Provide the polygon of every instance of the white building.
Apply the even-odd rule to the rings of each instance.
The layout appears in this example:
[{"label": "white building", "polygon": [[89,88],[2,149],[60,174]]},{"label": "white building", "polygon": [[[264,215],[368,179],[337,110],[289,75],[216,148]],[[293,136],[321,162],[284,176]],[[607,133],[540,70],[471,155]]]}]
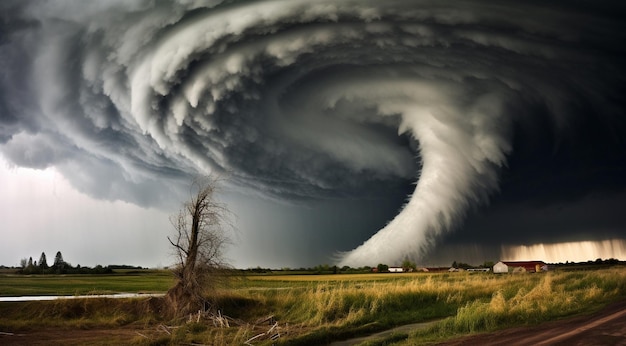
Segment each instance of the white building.
[{"label": "white building", "polygon": [[508,266],[501,261],[500,261],[493,266],[493,273],[508,273]]}]

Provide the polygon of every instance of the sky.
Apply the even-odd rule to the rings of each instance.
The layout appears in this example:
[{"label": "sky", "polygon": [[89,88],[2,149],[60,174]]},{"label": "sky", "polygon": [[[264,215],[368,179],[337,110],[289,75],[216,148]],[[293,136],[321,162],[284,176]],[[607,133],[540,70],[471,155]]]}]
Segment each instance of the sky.
[{"label": "sky", "polygon": [[127,264],[153,267],[170,265],[173,260],[166,237],[174,232],[169,220],[188,198],[193,177],[212,174],[224,178],[218,198],[230,208],[235,227],[226,257],[235,267],[302,267],[325,263],[352,266],[399,265],[405,258],[424,265],[509,260],[580,261],[626,257],[626,45],[626,5],[619,1],[531,1],[527,2],[370,0],[176,1],[105,1],[0,1],[0,264],[18,266],[20,259],[61,251],[66,262],[84,265]]}]

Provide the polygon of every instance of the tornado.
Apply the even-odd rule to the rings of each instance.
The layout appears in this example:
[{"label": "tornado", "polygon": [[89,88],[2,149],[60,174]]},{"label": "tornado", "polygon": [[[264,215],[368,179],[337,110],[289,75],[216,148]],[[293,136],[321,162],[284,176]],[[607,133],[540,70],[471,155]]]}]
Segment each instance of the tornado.
[{"label": "tornado", "polygon": [[534,132],[549,133],[552,152],[576,142],[591,128],[619,150],[624,146],[625,25],[623,20],[624,6],[619,2],[549,2],[535,3],[472,1],[271,0],[253,1],[109,1],[101,3],[56,0],[48,1],[6,1],[1,4],[3,37],[0,42],[0,151],[14,165],[37,168],[55,167],[79,190],[98,199],[123,200],[143,206],[164,206],[172,195],[180,194],[190,177],[207,174],[222,174],[239,191],[289,203],[377,194],[391,181],[413,181],[415,186],[402,208],[385,226],[353,250],[338,251],[338,264],[356,266],[424,259],[442,237],[461,228],[468,214],[488,203],[499,192],[501,175],[520,142],[532,145]]}]

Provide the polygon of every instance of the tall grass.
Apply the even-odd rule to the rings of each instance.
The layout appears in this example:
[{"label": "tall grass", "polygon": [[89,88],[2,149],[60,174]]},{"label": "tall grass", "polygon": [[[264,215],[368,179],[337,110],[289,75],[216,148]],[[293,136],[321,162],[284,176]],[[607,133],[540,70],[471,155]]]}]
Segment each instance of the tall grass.
[{"label": "tall grass", "polygon": [[[255,309],[274,314],[279,321],[287,321],[291,324],[300,326],[307,331],[306,335],[293,338],[289,342],[299,344],[317,344],[368,332],[383,330],[396,325],[420,322],[452,316],[465,302],[480,300],[488,300],[497,289],[504,286],[514,285],[522,287],[531,287],[536,279],[531,276],[501,276],[455,273],[451,274],[416,274],[372,276],[373,281],[368,281],[366,275],[354,280],[343,276],[337,276],[337,281],[325,276],[328,281],[318,282],[313,285],[301,286],[303,278],[299,277],[293,278],[296,287],[289,289],[290,282],[287,277],[281,278],[282,286],[274,289],[241,289],[235,292],[243,297],[247,297],[257,303]],[[254,287],[259,283],[251,283]],[[310,275],[306,280],[312,280]]]},{"label": "tall grass", "polygon": [[20,303],[10,302],[0,303],[0,331],[25,331],[42,328],[82,329],[101,328],[113,328],[123,326],[131,323],[140,324],[150,324],[160,320],[160,311],[162,307],[159,299],[153,298],[128,299],[92,298],[84,299],[58,300]]},{"label": "tall grass", "polygon": [[488,300],[479,299],[466,301],[458,309],[455,315],[442,321],[426,331],[420,332],[414,336],[414,341],[427,336],[450,337],[456,335],[489,331],[512,326],[531,325],[580,313],[591,312],[612,301],[626,297],[626,270],[621,268],[581,273],[563,273],[555,272],[533,275],[537,282],[531,285],[526,285],[520,282],[516,285],[507,285],[496,289]]},{"label": "tall grass", "polygon": [[[279,320],[305,325],[309,335],[292,339],[292,343],[313,344],[364,332],[380,330],[396,325],[446,318],[425,333],[442,337],[493,330],[510,326],[534,324],[557,318],[590,311],[616,299],[626,297],[626,270],[619,268],[582,273],[570,272],[555,272],[536,274],[502,275],[465,273],[400,275],[384,280],[369,281],[340,279],[336,281],[319,282],[313,286],[300,286],[296,289],[254,290],[240,291],[277,315]],[[284,286],[288,286],[288,281],[283,281]]]},{"label": "tall grass", "polygon": [[[236,289],[221,291],[219,300],[225,314],[252,320],[261,316],[274,315],[277,321],[290,326],[290,331],[279,340],[279,344],[313,345],[390,328],[397,325],[444,319],[426,332],[430,337],[443,338],[461,334],[492,330],[509,326],[536,323],[589,310],[626,295],[626,272],[623,268],[581,273],[577,272],[507,275],[456,273],[434,274],[372,275],[282,276],[256,277],[236,285]],[[217,343],[211,338],[241,340],[254,335],[254,331],[240,328],[237,332],[207,331],[205,342],[227,345],[231,343]],[[196,334],[194,340],[201,341]]]},{"label": "tall grass", "polygon": [[[139,339],[140,344],[167,344],[194,343],[218,345],[241,344],[260,331],[254,328],[254,321],[272,315],[282,328],[281,338],[274,342],[281,344],[314,345],[386,329],[397,325],[442,319],[430,329],[410,336],[409,344],[416,344],[425,339],[440,339],[462,334],[493,330],[514,325],[526,325],[592,310],[617,299],[626,297],[626,268],[617,268],[594,271],[580,272],[554,272],[537,274],[501,275],[479,273],[407,274],[254,277],[236,282],[230,288],[218,290],[214,300],[218,302],[222,314],[247,322],[238,327],[216,328],[208,321],[183,325],[170,335],[163,335],[153,340]],[[60,326],[65,322],[70,326],[94,327],[98,325],[116,326],[134,323],[179,323],[160,320],[157,309],[136,301],[126,305],[121,302],[99,303],[95,299],[93,303],[76,301],[11,305],[0,304],[0,327],[53,317]]]}]

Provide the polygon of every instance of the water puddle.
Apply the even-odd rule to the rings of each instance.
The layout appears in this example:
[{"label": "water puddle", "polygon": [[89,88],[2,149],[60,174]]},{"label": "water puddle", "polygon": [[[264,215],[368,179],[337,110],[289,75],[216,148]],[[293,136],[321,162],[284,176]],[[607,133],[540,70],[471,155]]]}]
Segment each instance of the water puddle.
[{"label": "water puddle", "polygon": [[59,296],[16,296],[0,297],[0,302],[16,302],[39,301],[46,301],[62,299],[80,299],[103,298],[130,298],[153,297],[161,297],[165,295],[162,293],[118,293],[116,294],[88,295]]}]

